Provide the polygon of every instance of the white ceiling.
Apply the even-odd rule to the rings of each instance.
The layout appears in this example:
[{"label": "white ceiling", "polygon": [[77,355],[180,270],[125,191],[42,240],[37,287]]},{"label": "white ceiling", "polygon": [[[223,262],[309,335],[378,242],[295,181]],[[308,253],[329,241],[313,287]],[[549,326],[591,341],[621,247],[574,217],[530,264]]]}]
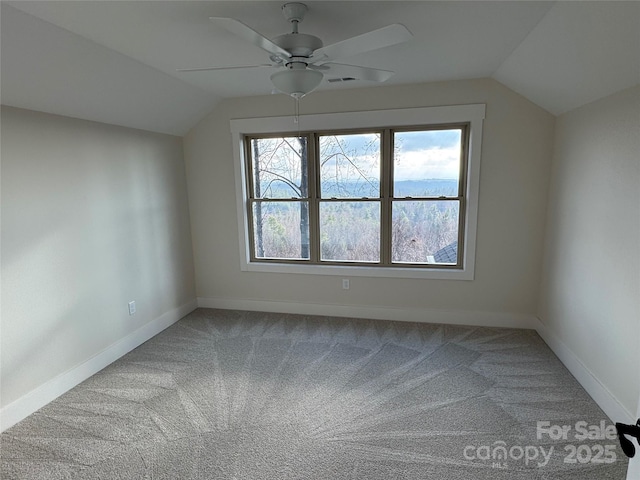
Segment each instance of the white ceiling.
[{"label": "white ceiling", "polygon": [[[211,16],[235,17],[270,38],[290,30],[280,11],[281,1],[90,1],[3,1],[1,32],[1,99],[4,104],[182,136],[223,98],[271,93],[270,69],[179,73],[178,68],[266,63],[269,56],[257,47],[216,28],[207,19]],[[387,84],[402,84],[459,79],[492,77],[557,115],[640,82],[640,2],[582,1],[575,2],[479,1],[462,2],[452,1],[308,1],[309,11],[299,30],[321,37],[326,45],[393,23],[403,23],[415,36],[409,42],[345,59],[347,63],[396,71]],[[324,84],[318,89],[355,88],[355,84]],[[359,86],[376,85],[362,81]]]}]

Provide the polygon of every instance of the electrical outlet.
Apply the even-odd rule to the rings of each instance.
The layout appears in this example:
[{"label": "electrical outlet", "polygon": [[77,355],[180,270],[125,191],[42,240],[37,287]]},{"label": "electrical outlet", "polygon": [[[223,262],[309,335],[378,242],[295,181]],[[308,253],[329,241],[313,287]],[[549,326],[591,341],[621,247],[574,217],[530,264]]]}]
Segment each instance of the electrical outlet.
[{"label": "electrical outlet", "polygon": [[342,288],[345,290],[349,290],[350,286],[350,280],[348,279],[343,279],[342,282]]},{"label": "electrical outlet", "polygon": [[136,302],[134,301],[130,301],[128,304],[129,316],[134,315],[136,312]]}]

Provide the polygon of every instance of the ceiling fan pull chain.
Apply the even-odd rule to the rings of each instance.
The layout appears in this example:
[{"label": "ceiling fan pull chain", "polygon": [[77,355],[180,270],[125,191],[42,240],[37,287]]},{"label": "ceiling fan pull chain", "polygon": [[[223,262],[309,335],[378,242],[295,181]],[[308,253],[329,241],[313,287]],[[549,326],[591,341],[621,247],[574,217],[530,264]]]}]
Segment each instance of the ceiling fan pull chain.
[{"label": "ceiling fan pull chain", "polygon": [[294,124],[298,125],[299,127],[299,98],[298,96],[294,96]]}]

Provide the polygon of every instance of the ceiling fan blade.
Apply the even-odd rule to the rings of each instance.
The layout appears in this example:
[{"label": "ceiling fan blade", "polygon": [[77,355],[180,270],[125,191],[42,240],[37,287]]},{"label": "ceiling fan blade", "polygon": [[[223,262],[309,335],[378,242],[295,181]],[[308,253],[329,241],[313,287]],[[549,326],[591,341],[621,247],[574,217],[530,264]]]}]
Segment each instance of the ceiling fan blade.
[{"label": "ceiling fan blade", "polygon": [[248,65],[234,66],[212,67],[201,67],[193,68],[177,69],[178,72],[186,72],[207,71],[225,70],[242,69],[256,68],[265,67],[274,67],[270,64],[258,64],[256,65]]},{"label": "ceiling fan blade", "polygon": [[270,40],[238,20],[224,17],[210,17],[209,19],[216,25],[256,45],[266,51],[274,55],[286,58],[290,57],[289,52],[275,44]]},{"label": "ceiling fan blade", "polygon": [[[336,81],[363,80],[377,82],[384,82],[393,76],[396,72],[352,65],[333,63],[325,63],[320,66],[320,68],[329,82]],[[325,71],[324,67],[329,67],[328,71]],[[313,66],[309,66],[309,68],[314,68]]]},{"label": "ceiling fan blade", "polygon": [[393,24],[382,28],[375,30],[320,48],[315,51],[312,56],[312,63],[316,63],[324,61],[349,57],[357,54],[366,52],[408,41],[412,36],[411,32],[402,24]]}]

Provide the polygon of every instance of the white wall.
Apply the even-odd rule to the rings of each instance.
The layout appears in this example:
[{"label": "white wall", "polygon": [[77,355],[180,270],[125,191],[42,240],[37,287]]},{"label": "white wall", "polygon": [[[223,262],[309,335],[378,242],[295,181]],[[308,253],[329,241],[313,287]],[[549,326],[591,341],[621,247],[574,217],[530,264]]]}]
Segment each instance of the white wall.
[{"label": "white wall", "polygon": [[345,306],[343,312],[375,316],[375,308],[385,309],[382,317],[395,311],[410,310],[430,320],[428,312],[494,312],[484,317],[490,321],[494,313],[534,315],[537,308],[546,203],[554,122],[553,116],[493,80],[485,79],[394,87],[383,87],[315,93],[301,100],[301,114],[486,103],[480,187],[476,272],[475,281],[452,281],[364,278],[352,278],[350,291],[342,291],[340,277],[241,272],[234,187],[234,170],[231,147],[229,121],[235,118],[263,117],[294,114],[294,100],[282,95],[276,95],[226,100],[185,136],[185,157],[195,258],[197,293],[201,305],[209,305],[265,308],[266,302],[275,302],[275,310],[291,305],[290,311],[341,313],[335,309],[317,309],[318,306]]},{"label": "white wall", "polygon": [[631,420],[640,394],[640,251],[640,87],[635,87],[585,106],[557,118],[556,131],[539,315],[547,330],[570,350],[620,404]]},{"label": "white wall", "polygon": [[[2,182],[1,186],[2,244],[1,403],[3,407],[18,401],[29,393],[88,361],[101,352],[168,313],[174,312],[195,299],[193,263],[182,145],[181,138],[2,106]],[[136,316],[128,316],[127,303],[130,299],[137,302]]]},{"label": "white wall", "polygon": [[[640,440],[634,439],[630,439],[634,442],[636,450],[636,454],[633,459],[629,459],[629,464],[627,476],[627,480],[636,480],[640,479]],[[635,419],[636,419],[640,419],[640,394],[638,400],[638,404],[635,418],[631,423],[635,425]],[[640,374],[638,378],[638,382],[640,385]]]}]

